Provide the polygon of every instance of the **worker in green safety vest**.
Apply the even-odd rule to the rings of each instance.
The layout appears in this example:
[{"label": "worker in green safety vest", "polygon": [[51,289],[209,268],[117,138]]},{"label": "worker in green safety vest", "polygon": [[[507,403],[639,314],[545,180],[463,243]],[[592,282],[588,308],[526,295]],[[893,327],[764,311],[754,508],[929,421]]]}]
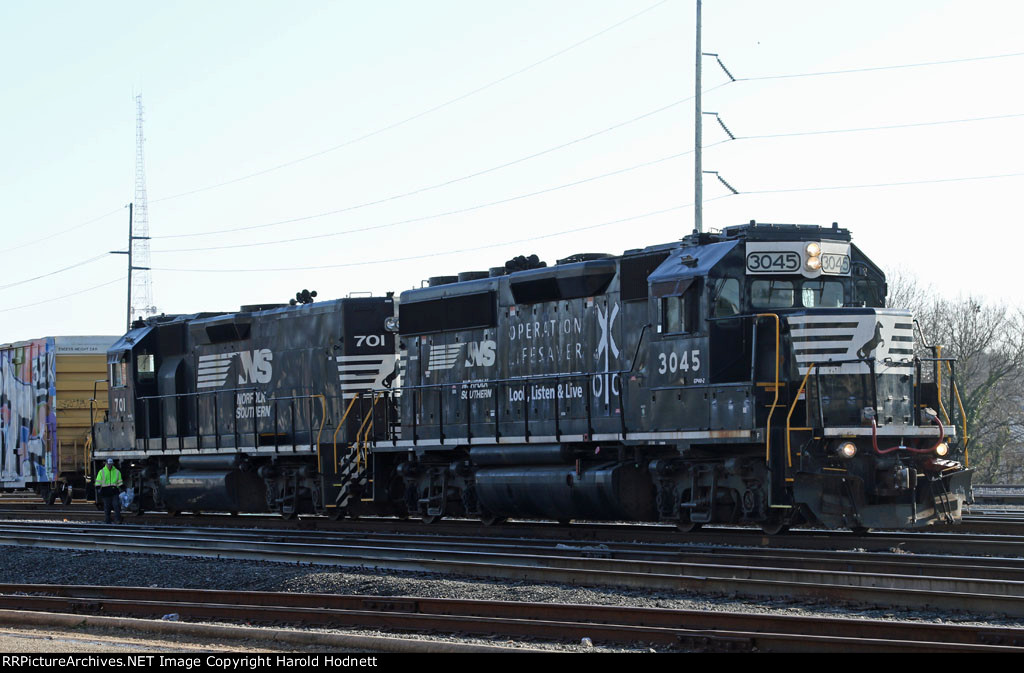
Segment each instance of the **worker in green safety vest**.
[{"label": "worker in green safety vest", "polygon": [[97,491],[103,501],[106,524],[111,524],[111,509],[113,508],[116,523],[121,524],[120,488],[123,484],[122,476],[120,472],[114,465],[113,459],[108,458],[105,467],[101,469],[97,475],[95,483]]}]

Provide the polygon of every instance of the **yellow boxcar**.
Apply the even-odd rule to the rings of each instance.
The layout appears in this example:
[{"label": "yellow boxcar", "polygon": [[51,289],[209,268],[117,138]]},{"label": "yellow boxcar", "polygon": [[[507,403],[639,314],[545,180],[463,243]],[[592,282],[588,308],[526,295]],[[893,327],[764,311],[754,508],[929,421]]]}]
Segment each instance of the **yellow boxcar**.
[{"label": "yellow boxcar", "polygon": [[107,407],[106,382],[106,352],[118,336],[70,336],[66,337],[47,337],[0,346],[0,486],[5,490],[32,489],[51,502],[58,498],[69,503],[74,489],[84,489],[88,479],[91,417],[100,421]]}]

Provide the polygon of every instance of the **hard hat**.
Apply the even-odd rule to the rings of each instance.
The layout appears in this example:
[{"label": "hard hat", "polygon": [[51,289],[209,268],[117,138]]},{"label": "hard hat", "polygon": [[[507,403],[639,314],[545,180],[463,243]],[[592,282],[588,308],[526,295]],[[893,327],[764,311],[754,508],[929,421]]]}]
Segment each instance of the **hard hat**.
[{"label": "hard hat", "polygon": [[108,458],[106,462],[107,462],[107,465],[112,465],[114,464],[114,460],[112,458]]}]

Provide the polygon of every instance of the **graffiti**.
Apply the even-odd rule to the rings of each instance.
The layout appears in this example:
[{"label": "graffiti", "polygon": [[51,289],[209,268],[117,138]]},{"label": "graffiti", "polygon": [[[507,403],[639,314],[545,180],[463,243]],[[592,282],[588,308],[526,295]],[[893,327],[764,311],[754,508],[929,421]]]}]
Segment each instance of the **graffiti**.
[{"label": "graffiti", "polygon": [[7,486],[54,480],[57,472],[57,443],[55,397],[55,350],[53,339],[40,339],[0,349],[0,480]]}]

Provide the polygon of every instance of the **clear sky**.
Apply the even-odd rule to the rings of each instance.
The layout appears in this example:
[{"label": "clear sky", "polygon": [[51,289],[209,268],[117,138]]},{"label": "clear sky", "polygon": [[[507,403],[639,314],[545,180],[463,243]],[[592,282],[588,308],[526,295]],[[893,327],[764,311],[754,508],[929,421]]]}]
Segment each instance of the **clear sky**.
[{"label": "clear sky", "polygon": [[[126,257],[108,252],[126,249],[129,202],[135,197],[135,94],[143,94],[153,293],[160,312],[235,310],[240,304],[284,302],[306,287],[326,298],[415,287],[426,277],[494,267],[515,255],[536,253],[549,262],[576,252],[615,252],[676,239],[693,229],[694,0],[636,0],[228,1],[6,0],[0,4],[0,259],[0,343],[48,335],[119,334],[125,327]],[[1024,188],[1024,3],[1014,0],[704,1],[703,51],[717,53],[737,81],[731,82],[713,57],[704,57],[704,110],[717,112],[736,140],[705,115],[704,168],[718,173],[741,193],[734,196],[711,175],[705,179],[705,229],[757,221],[846,226],[861,249],[883,266],[908,270],[944,294],[972,293],[1010,304],[1024,301],[1018,270],[1024,239],[1018,196]]]}]

